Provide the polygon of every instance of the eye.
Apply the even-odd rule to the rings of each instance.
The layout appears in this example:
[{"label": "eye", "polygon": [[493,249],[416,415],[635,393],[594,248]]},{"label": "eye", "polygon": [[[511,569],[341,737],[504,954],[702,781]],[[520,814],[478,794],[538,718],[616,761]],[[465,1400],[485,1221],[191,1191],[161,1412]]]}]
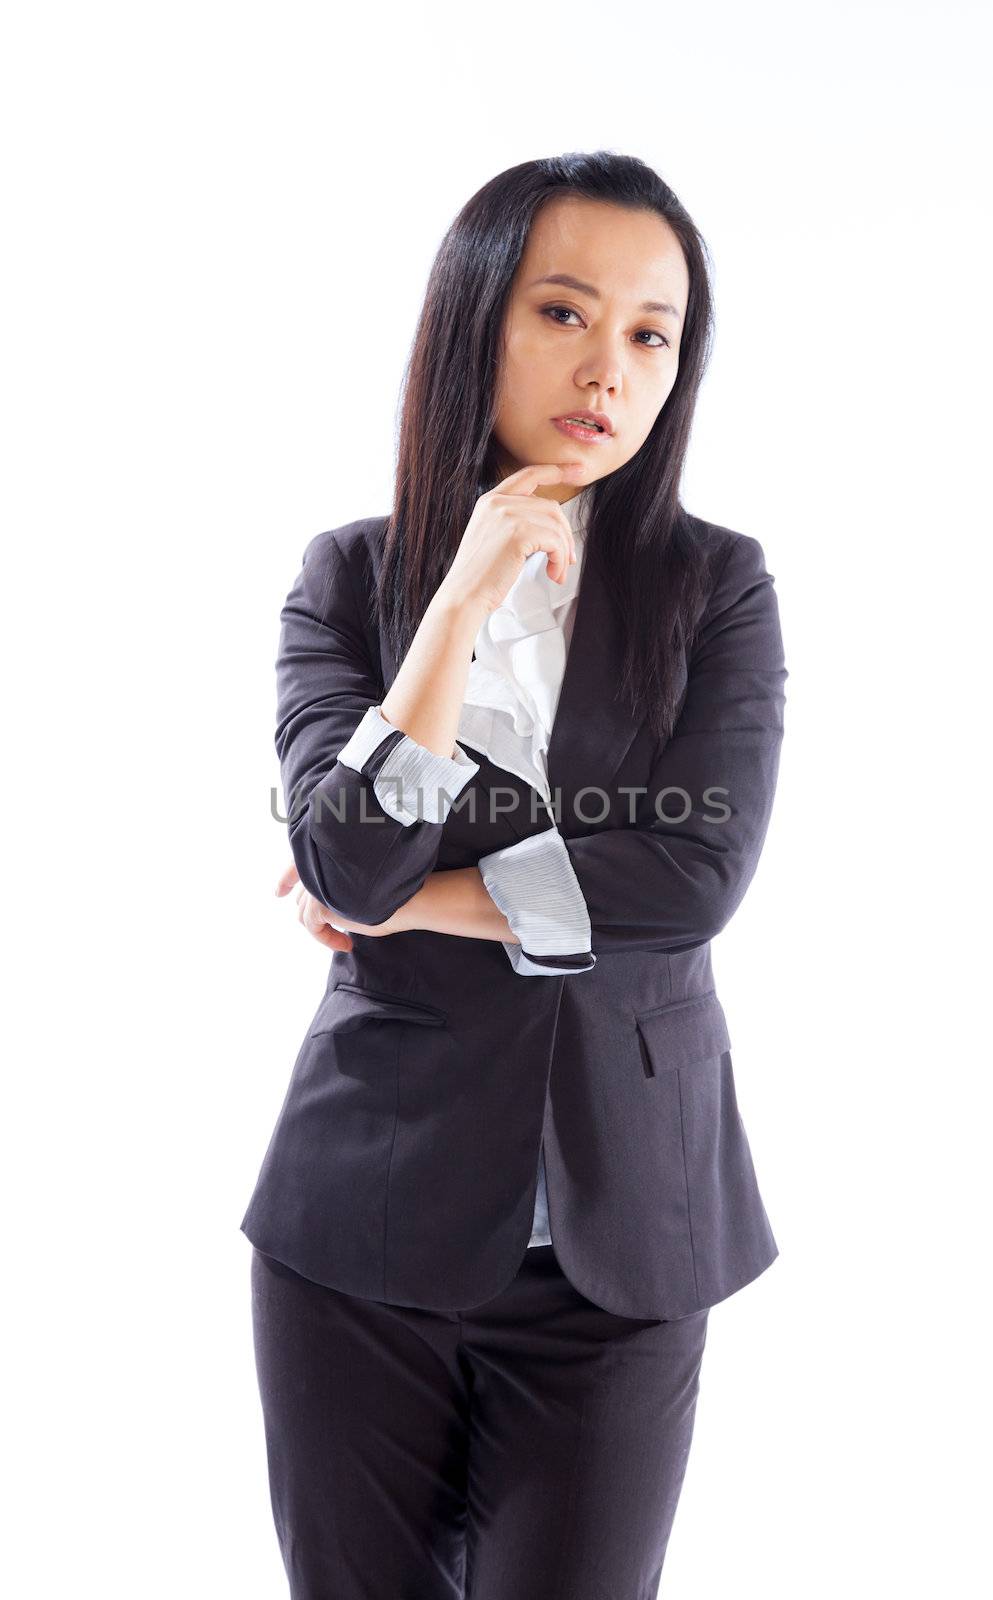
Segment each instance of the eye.
[{"label": "eye", "polygon": [[[566,316],[579,315],[573,309],[563,306],[544,307],[542,314],[556,321],[558,326],[566,326],[566,322],[560,322],[555,315],[556,312],[563,312]],[[662,345],[644,345],[643,348],[658,348],[662,347],[671,348],[671,342],[669,338],[658,330],[642,329],[638,333],[652,335],[662,341]]]},{"label": "eye", "polygon": [[[579,315],[570,308],[562,306],[554,306],[549,308],[544,308],[543,315],[553,317],[556,312],[563,312],[567,315]],[[558,325],[566,325],[561,323]]]},{"label": "eye", "polygon": [[[662,347],[671,348],[671,342],[668,337],[657,330],[650,330],[647,329],[639,331],[654,335],[662,340]],[[648,348],[660,348],[661,346],[645,346]]]}]

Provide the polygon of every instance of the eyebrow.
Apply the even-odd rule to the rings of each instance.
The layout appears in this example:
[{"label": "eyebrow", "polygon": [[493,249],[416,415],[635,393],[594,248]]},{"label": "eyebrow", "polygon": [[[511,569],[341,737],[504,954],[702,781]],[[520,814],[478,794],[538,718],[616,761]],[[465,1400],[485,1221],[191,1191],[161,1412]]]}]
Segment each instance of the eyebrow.
[{"label": "eyebrow", "polygon": [[[558,285],[570,288],[599,300],[602,294],[596,287],[582,281],[567,273],[556,273],[535,280],[527,287],[533,287],[545,283]],[[680,312],[671,303],[648,300],[643,302],[640,309],[644,311],[668,314],[680,320]]]}]

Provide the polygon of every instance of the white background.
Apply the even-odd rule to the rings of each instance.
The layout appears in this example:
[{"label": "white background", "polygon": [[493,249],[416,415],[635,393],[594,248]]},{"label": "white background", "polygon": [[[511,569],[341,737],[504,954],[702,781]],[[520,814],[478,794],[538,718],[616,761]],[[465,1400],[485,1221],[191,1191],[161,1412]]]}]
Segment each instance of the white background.
[{"label": "white background", "polygon": [[290,857],[284,829],[270,818],[278,613],[308,540],[320,530],[389,510],[399,382],[433,254],[460,205],[495,172],[534,156],[602,147],[642,156],[673,186],[703,231],[716,265],[717,343],[701,396],[683,494],[690,511],[760,538],[779,594],[790,676],[780,790],[763,860],[744,904],[713,950],[743,1113],[781,1258],[712,1313],[693,1447],[662,1586],[665,1600],[975,1595],[989,1582],[981,1518],[988,1509],[988,1027],[978,1025],[987,979],[988,736],[990,255],[984,139],[990,44],[979,4],[448,7],[36,4],[8,12],[2,38],[4,582],[7,966],[3,1177],[7,1590],[11,1595],[274,1600],[287,1592],[271,1520],[250,1322],[249,1245],[238,1226],[329,960],[273,886]]}]

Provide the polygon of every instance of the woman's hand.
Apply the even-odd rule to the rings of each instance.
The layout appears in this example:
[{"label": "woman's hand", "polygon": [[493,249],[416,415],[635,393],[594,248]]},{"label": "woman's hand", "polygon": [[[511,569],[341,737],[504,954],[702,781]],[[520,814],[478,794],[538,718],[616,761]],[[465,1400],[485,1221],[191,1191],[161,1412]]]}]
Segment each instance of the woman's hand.
[{"label": "woman's hand", "polygon": [[576,560],[575,542],[569,521],[558,502],[534,494],[541,485],[578,482],[586,468],[582,461],[563,465],[532,465],[517,470],[478,498],[453,561],[437,592],[451,595],[461,604],[484,606],[487,615],[501,605],[529,556],[540,550],[546,552],[548,577],[563,584],[568,566]]},{"label": "woman's hand", "polygon": [[[301,884],[297,896],[299,922],[320,942],[333,950],[349,951],[354,948],[350,932],[376,937],[409,930],[412,925],[408,911],[413,899],[395,913],[385,922],[378,925],[363,925],[324,905]],[[299,876],[295,863],[291,862],[277,883],[276,896],[285,896],[295,884],[299,884]],[[342,931],[342,925],[350,931]]]},{"label": "woman's hand", "polygon": [[[297,897],[300,921],[315,938],[333,950],[352,950],[350,934],[332,926],[331,919],[346,924],[349,930],[374,937],[419,929],[461,937],[519,942],[502,912],[495,906],[476,867],[431,872],[422,887],[386,922],[378,925],[357,924],[322,904],[301,885]],[[279,881],[276,892],[279,897],[285,895],[299,879],[295,864],[291,863]]]}]

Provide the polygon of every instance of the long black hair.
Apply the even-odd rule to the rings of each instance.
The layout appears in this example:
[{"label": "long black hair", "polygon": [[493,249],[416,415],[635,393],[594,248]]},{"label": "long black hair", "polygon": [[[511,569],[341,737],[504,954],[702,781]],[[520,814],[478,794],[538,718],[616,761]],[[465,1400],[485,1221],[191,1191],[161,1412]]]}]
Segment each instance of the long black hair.
[{"label": "long black hair", "polygon": [[584,561],[596,560],[624,628],[625,652],[620,689],[661,741],[671,736],[685,682],[685,661],[709,588],[708,555],[678,497],[697,394],[712,342],[713,312],[706,245],[682,204],[655,171],[636,157],[597,150],[526,161],[493,177],[463,206],[448,230],[434,259],[403,383],[398,430],[395,499],[387,525],[377,596],[380,625],[401,662],[435,591],[451,564],[483,484],[499,477],[493,433],[503,325],[510,291],[535,217],[546,202],[567,194],[655,212],[669,224],[680,241],[688,269],[689,293],[680,346],[677,379],[648,437],[631,461],[592,485]]}]

